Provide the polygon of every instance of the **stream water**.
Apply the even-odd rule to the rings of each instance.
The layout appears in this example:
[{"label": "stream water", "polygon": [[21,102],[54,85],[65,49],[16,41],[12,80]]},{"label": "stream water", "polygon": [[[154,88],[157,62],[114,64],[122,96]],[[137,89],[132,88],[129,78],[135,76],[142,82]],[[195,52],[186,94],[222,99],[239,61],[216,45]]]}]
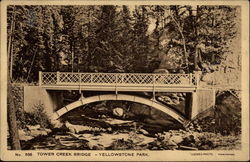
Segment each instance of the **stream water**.
[{"label": "stream water", "polygon": [[[104,125],[108,125],[110,127],[103,127],[97,126],[98,124],[94,122],[94,119],[92,119],[92,126],[74,125],[70,123],[66,124],[68,128],[65,127],[60,129],[54,130],[46,136],[38,136],[31,140],[26,142],[22,142],[22,148],[30,150],[30,149],[39,150],[80,150],[98,150],[129,149],[149,149],[149,145],[157,139],[155,135],[150,133],[142,128],[143,124],[133,121],[127,120],[127,121],[110,118],[106,118],[104,123],[104,119],[98,121]],[[91,118],[87,120],[90,122]],[[77,129],[77,133],[75,132]]]}]

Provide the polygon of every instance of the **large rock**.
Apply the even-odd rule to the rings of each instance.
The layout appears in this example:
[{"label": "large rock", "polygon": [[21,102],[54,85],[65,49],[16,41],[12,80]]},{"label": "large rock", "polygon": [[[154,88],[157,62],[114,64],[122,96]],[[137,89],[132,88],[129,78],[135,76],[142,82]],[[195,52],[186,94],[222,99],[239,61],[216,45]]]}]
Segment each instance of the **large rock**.
[{"label": "large rock", "polygon": [[72,124],[67,121],[65,123],[65,127],[68,128],[70,132],[76,134],[84,132],[90,132],[88,131],[95,132],[101,132],[110,131],[104,128],[94,127],[80,125],[76,125]]},{"label": "large rock", "polygon": [[183,137],[180,135],[172,135],[169,140],[170,141],[176,143],[174,144],[178,144],[182,142],[183,141]]},{"label": "large rock", "polygon": [[113,112],[113,115],[120,117],[122,117],[124,114],[124,110],[122,108],[116,107],[118,108],[114,108],[112,112]]},{"label": "large rock", "polygon": [[130,107],[129,111],[126,111],[126,117],[128,118],[132,118],[138,120],[147,124],[147,128],[144,128],[148,131],[156,131],[154,132],[161,131],[171,129],[178,129],[182,128],[182,125],[180,124],[170,116],[168,114],[164,113],[161,111],[151,107],[145,105],[134,103],[130,106]]},{"label": "large rock", "polygon": [[224,134],[237,133],[235,134],[240,133],[241,127],[241,104],[240,99],[228,92],[224,92],[223,94],[219,95],[216,99],[215,119],[217,130]]}]

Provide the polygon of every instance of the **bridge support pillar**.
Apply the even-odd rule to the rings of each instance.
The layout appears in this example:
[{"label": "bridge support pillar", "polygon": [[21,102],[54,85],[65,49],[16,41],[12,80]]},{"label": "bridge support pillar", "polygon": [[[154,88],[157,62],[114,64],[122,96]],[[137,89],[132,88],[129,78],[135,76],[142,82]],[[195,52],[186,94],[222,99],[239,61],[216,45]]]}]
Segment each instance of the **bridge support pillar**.
[{"label": "bridge support pillar", "polygon": [[52,103],[52,107],[50,108],[54,111],[53,112],[57,111],[57,109],[63,106],[63,91],[47,91],[47,95],[48,93],[50,100],[51,98]]},{"label": "bridge support pillar", "polygon": [[[213,108],[215,104],[215,94],[214,90],[210,89],[198,89],[194,92],[192,92],[191,101],[191,106],[190,105],[188,110],[187,108],[186,114],[188,114],[188,118],[191,119],[193,119],[199,117],[205,116],[210,114],[211,113],[207,113]],[[189,108],[191,107],[191,109]]]},{"label": "bridge support pillar", "polygon": [[24,111],[29,112],[35,111],[34,110],[35,107],[39,105],[43,105],[45,113],[50,117],[52,117],[53,113],[59,108],[62,107],[63,99],[62,91],[47,91],[44,89],[38,86],[24,86]]},{"label": "bridge support pillar", "polygon": [[185,115],[188,120],[191,120],[192,106],[192,93],[186,93],[185,104]]},{"label": "bridge support pillar", "polygon": [[198,113],[198,109],[199,109],[198,105],[198,101],[197,90],[196,92],[192,92],[192,104],[191,115],[191,119],[193,119]]}]

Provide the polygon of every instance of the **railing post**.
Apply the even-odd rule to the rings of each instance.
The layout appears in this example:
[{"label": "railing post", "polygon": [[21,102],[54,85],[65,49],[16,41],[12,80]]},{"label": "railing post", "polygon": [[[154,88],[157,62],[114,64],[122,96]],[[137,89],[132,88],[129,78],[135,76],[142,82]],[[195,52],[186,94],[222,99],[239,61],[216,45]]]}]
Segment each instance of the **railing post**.
[{"label": "railing post", "polygon": [[155,74],[151,74],[153,75],[153,100],[155,101],[156,100],[155,95]]},{"label": "railing post", "polygon": [[60,77],[59,79],[60,75],[60,72],[58,70],[56,73],[56,84],[59,84],[60,80]]},{"label": "railing post", "polygon": [[79,82],[81,86],[81,84],[82,76],[80,72],[78,75],[79,75]]},{"label": "railing post", "polygon": [[115,77],[115,82],[117,86],[118,80],[118,74],[116,72]]},{"label": "railing post", "polygon": [[77,74],[79,75],[79,92],[81,95],[81,82],[82,76],[81,78],[81,73]]},{"label": "railing post", "polygon": [[116,96],[118,93],[117,89],[118,79],[118,75],[120,75],[116,73],[115,76],[115,90]]},{"label": "railing post", "polygon": [[91,73],[90,83],[93,83],[93,73]]},{"label": "railing post", "polygon": [[43,72],[39,71],[39,86],[43,85],[42,84],[42,73]]},{"label": "railing post", "polygon": [[191,87],[193,84],[192,82],[193,78],[193,74],[191,73],[189,74],[190,78],[189,80]]}]

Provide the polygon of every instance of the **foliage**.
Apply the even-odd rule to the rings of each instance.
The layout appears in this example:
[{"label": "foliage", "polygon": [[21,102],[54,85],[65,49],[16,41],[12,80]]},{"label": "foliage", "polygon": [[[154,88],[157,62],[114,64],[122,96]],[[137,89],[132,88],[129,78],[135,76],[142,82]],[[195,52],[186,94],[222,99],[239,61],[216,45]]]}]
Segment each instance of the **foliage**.
[{"label": "foliage", "polygon": [[162,10],[168,11],[167,22],[165,25],[167,36],[171,40],[170,43],[174,48],[178,48],[183,51],[178,53],[183,53],[183,67],[194,69],[203,69],[204,63],[215,64],[220,64],[223,59],[225,59],[224,55],[229,49],[230,44],[229,43],[236,35],[237,28],[236,23],[237,8],[229,6],[198,6],[161,6]]},{"label": "foliage", "polygon": [[22,6],[8,6],[7,20],[8,24],[8,51],[11,70],[13,66],[13,79],[25,80],[29,82],[38,80],[38,71],[69,71],[92,72],[153,72],[156,68],[179,69],[181,68],[187,71],[191,71],[199,69],[204,69],[204,64],[219,64],[231,51],[229,42],[237,35],[238,8],[230,6],[159,6],[155,5],[151,6],[114,6],[110,5],[100,6]]},{"label": "foliage", "polygon": [[20,117],[16,120],[18,120],[18,127],[23,129],[27,128],[27,125],[32,125],[32,126],[36,125],[40,125],[43,128],[51,128],[51,124],[49,118],[44,109],[44,105],[39,103],[34,105],[31,112],[26,112],[20,109],[17,112],[17,116]]}]

